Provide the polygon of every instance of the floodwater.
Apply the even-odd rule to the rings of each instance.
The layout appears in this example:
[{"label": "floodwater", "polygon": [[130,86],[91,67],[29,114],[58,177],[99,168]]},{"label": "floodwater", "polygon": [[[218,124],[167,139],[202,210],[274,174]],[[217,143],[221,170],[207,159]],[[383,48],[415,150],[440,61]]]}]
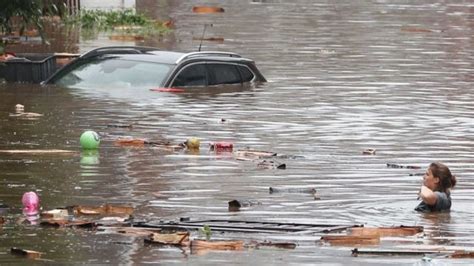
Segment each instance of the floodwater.
[{"label": "floodwater", "polygon": [[[208,24],[206,36],[225,38],[223,43],[203,42],[203,49],[232,51],[254,59],[268,80],[265,85],[250,88],[197,91],[179,94],[134,91],[130,90],[92,92],[26,85],[0,84],[0,149],[65,149],[77,151],[75,155],[0,155],[0,202],[11,207],[1,215],[8,220],[1,229],[0,263],[25,263],[24,259],[12,256],[8,250],[14,246],[44,252],[43,259],[62,264],[76,263],[95,264],[209,264],[298,265],[323,263],[329,265],[437,265],[472,264],[468,259],[449,259],[433,256],[431,261],[422,260],[422,256],[351,256],[352,246],[329,246],[318,243],[322,233],[234,234],[213,232],[212,239],[224,238],[280,242],[290,241],[299,244],[294,250],[278,249],[248,249],[232,252],[213,252],[203,255],[192,254],[186,249],[144,245],[142,238],[77,229],[50,229],[15,223],[21,216],[21,194],[32,189],[40,195],[42,208],[49,209],[71,205],[132,204],[137,219],[153,222],[189,217],[193,219],[218,219],[323,224],[363,224],[367,226],[422,225],[426,232],[421,236],[383,238],[375,249],[423,249],[474,250],[474,163],[473,21],[474,6],[472,1],[338,1],[161,1],[148,9],[163,7],[175,22],[175,31],[159,39],[150,39],[132,44],[153,45],[168,49],[190,51],[197,49],[204,24]],[[428,215],[415,212],[417,194],[425,168],[434,160],[446,163],[459,180],[452,193],[453,205],[450,213]],[[239,161],[230,154],[217,154],[208,150],[208,143],[217,141],[234,142],[234,149],[248,148],[295,156],[276,159],[287,166],[286,170],[258,168],[257,161]],[[199,153],[166,150],[150,147],[117,147],[113,142],[121,136],[178,143],[195,136],[202,141]],[[79,135],[88,128],[97,131],[103,139],[98,153],[80,152]],[[222,14],[192,14],[192,6],[217,3],[226,9]],[[25,104],[25,111],[45,114],[38,119],[30,120],[10,116],[16,103]],[[316,188],[319,199],[304,193],[269,193],[269,188]],[[96,45],[123,44],[102,39],[94,42],[83,40],[67,49],[83,51]],[[228,200],[248,200],[259,203],[236,212],[228,212]],[[422,169],[388,168],[387,163],[420,166]],[[362,151],[369,148],[377,149],[375,155],[363,155]],[[112,124],[133,124],[132,128],[107,127]]]}]

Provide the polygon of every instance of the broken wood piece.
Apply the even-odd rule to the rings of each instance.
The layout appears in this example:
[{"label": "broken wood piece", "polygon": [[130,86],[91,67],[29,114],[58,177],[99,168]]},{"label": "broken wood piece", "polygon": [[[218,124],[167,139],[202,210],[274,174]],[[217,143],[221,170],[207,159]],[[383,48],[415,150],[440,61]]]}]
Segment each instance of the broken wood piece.
[{"label": "broken wood piece", "polygon": [[423,28],[413,27],[405,26],[401,28],[401,31],[407,32],[422,33],[429,33],[434,31],[432,30]]},{"label": "broken wood piece", "polygon": [[148,243],[158,244],[165,245],[173,245],[184,246],[188,246],[189,244],[190,238],[189,240],[190,233],[188,232],[178,232],[174,233],[154,233],[150,234],[148,238],[144,240]]},{"label": "broken wood piece", "polygon": [[213,240],[209,241],[203,240],[192,240],[190,244],[191,250],[191,252],[193,252],[201,250],[243,250],[244,248],[244,241],[238,240]]},{"label": "broken wood piece", "polygon": [[55,209],[53,210],[45,211],[41,212],[40,217],[43,219],[49,219],[53,220],[58,219],[68,219],[66,218],[70,215],[69,214],[67,209]]},{"label": "broken wood piece", "polygon": [[102,226],[98,228],[98,231],[102,231],[106,233],[115,233],[122,234],[128,236],[143,237],[147,237],[151,235],[149,234],[156,233],[163,231],[161,229],[151,228],[138,228],[134,227],[112,226]]},{"label": "broken wood piece", "polygon": [[42,253],[37,251],[24,249],[13,247],[9,250],[11,250],[11,254],[17,255],[18,256],[22,256],[31,259],[36,259],[40,258]]},{"label": "broken wood piece", "polygon": [[114,143],[115,145],[120,146],[145,147],[144,146],[146,145],[162,147],[175,150],[178,149],[183,149],[186,147],[182,144],[173,144],[168,141],[150,141],[143,139],[117,139]]},{"label": "broken wood piece", "polygon": [[337,246],[358,245],[378,245],[380,242],[380,236],[378,235],[363,236],[333,235],[325,235],[327,236],[322,236],[320,240],[322,242],[328,243],[331,245]]},{"label": "broken wood piece", "polygon": [[73,206],[74,213],[80,215],[129,215],[133,214],[134,210],[134,208],[130,206],[124,206],[108,204],[104,204],[106,205],[98,206]]},{"label": "broken wood piece", "polygon": [[361,236],[380,235],[380,237],[397,236],[411,236],[423,232],[424,228],[421,226],[402,226],[396,227],[380,227],[376,228],[370,227],[358,227],[350,228],[350,235],[355,236]]},{"label": "broken wood piece", "polygon": [[350,251],[352,251],[352,256],[356,257],[360,255],[366,254],[367,255],[380,255],[385,256],[389,255],[393,256],[395,255],[402,256],[400,255],[417,256],[424,256],[427,254],[441,254],[446,252],[436,251],[421,251],[411,250],[360,250],[356,248]]},{"label": "broken wood piece", "polygon": [[192,10],[195,13],[200,13],[204,14],[211,13],[221,13],[225,12],[224,8],[215,6],[194,6]]},{"label": "broken wood piece", "polygon": [[474,258],[474,251],[456,251],[452,254],[448,255],[448,258]]},{"label": "broken wood piece", "polygon": [[0,150],[0,155],[1,153],[8,154],[28,154],[33,155],[52,154],[73,154],[77,152],[69,150],[54,149],[50,149],[46,150],[42,149],[34,150],[30,149],[27,149],[23,150]]},{"label": "broken wood piece", "polygon": [[269,192],[270,194],[277,193],[307,193],[314,194],[316,193],[316,189],[314,188],[281,188],[269,187]]}]

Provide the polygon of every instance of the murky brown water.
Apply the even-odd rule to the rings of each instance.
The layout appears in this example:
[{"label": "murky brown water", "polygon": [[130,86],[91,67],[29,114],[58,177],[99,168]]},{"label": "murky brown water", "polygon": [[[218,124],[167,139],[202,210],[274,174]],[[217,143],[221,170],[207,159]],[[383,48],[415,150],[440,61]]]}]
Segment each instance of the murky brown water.
[{"label": "murky brown water", "polygon": [[[175,50],[195,50],[200,44],[191,37],[200,37],[204,23],[213,23],[206,35],[225,38],[222,44],[205,42],[202,49],[234,51],[254,59],[270,82],[257,88],[172,94],[129,91],[99,93],[11,84],[0,85],[0,149],[69,149],[79,151],[75,156],[0,156],[0,202],[12,206],[6,215],[10,222],[3,226],[0,248],[0,263],[24,263],[22,259],[10,256],[9,247],[16,246],[45,252],[44,258],[60,263],[115,264],[221,264],[225,261],[234,264],[388,264],[422,264],[421,257],[350,257],[352,247],[329,247],[316,244],[322,234],[216,234],[212,237],[298,242],[296,250],[248,250],[234,253],[218,252],[200,256],[174,248],[144,246],[142,239],[77,230],[59,230],[17,225],[11,221],[19,216],[23,191],[35,190],[40,194],[43,207],[48,209],[76,204],[129,203],[136,207],[136,217],[152,221],[176,219],[180,217],[339,224],[365,224],[369,226],[420,225],[425,226],[426,236],[382,240],[381,248],[423,248],[474,249],[474,184],[473,53],[472,38],[474,6],[471,1],[416,1],[378,1],[341,4],[323,1],[191,1],[169,4],[165,0],[156,5],[169,8],[169,16],[175,20],[177,30],[160,40],[147,40],[139,45],[152,45]],[[421,180],[421,174],[431,161],[444,161],[458,177],[458,184],[452,195],[453,205],[451,214],[423,215],[412,210],[417,204],[416,196]],[[230,156],[217,155],[207,150],[208,142],[232,141],[237,149],[247,147],[303,157],[279,160],[288,165],[286,170],[258,169],[255,162],[238,161]],[[179,142],[191,137],[200,137],[202,148],[199,153],[171,152],[153,148],[126,148],[114,146],[113,140],[122,136]],[[99,132],[103,140],[98,154],[80,153],[78,140],[81,133],[88,128]],[[295,187],[316,188],[321,199],[317,200],[306,194],[268,194],[269,187]],[[222,14],[206,15],[190,13],[193,5],[218,3],[227,10]],[[39,120],[25,120],[9,117],[16,103],[24,104],[27,112],[43,113]],[[227,211],[227,202],[233,199],[251,200],[262,203],[232,214]],[[81,41],[79,51],[111,42],[101,39],[97,41]],[[437,258],[430,264],[470,264],[470,260],[449,260]],[[386,163],[422,166],[421,170],[387,168]],[[107,124],[124,124],[135,123],[132,129],[108,128]],[[365,148],[376,148],[375,156],[361,155]]]}]

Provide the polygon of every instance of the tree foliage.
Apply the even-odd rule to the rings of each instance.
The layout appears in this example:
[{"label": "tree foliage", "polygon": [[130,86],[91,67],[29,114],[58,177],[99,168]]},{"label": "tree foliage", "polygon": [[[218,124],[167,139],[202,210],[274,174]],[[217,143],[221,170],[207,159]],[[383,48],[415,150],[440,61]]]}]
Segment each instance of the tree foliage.
[{"label": "tree foliage", "polygon": [[18,30],[19,34],[23,35],[24,31],[29,28],[37,28],[42,38],[43,36],[43,27],[44,29],[42,18],[45,14],[58,13],[58,10],[55,4],[50,0],[0,0],[0,34],[9,35],[14,31]]}]

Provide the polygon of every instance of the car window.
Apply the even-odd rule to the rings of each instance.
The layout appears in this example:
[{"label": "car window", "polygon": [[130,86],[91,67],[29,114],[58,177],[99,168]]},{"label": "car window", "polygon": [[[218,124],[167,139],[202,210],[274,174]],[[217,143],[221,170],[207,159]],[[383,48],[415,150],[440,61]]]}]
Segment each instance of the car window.
[{"label": "car window", "polygon": [[208,69],[210,78],[209,85],[228,84],[232,84],[241,83],[241,77],[239,72],[236,66],[235,65],[227,64],[208,64]]},{"label": "car window", "polygon": [[203,64],[196,64],[185,67],[181,72],[180,72],[173,82],[172,87],[189,86],[206,86],[207,84],[207,79],[206,66]]},{"label": "car window", "polygon": [[54,82],[56,84],[68,87],[95,87],[99,86],[104,87],[149,87],[160,86],[170,70],[171,65],[149,62],[122,59],[120,58],[107,58],[103,59],[96,59],[93,61],[84,62],[73,69]]},{"label": "car window", "polygon": [[249,82],[253,80],[254,76],[254,75],[247,67],[243,66],[238,66],[238,68],[240,72],[242,77],[242,81],[245,82]]}]

